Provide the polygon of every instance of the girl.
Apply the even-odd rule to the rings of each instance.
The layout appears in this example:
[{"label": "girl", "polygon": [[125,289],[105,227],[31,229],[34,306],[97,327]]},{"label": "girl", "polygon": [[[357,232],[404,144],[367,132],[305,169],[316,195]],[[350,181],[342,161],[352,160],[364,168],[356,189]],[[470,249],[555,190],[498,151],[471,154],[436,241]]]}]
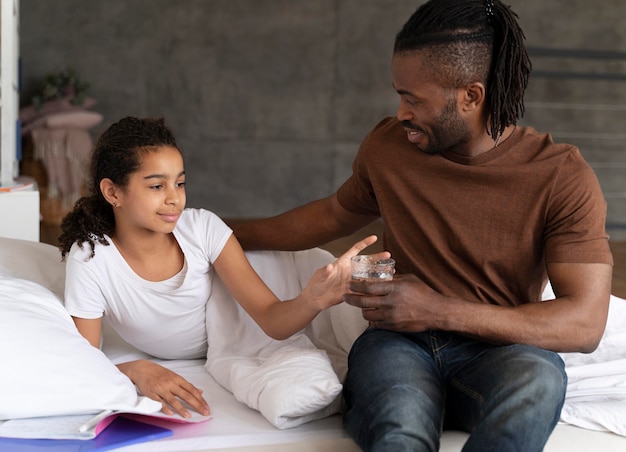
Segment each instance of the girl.
[{"label": "girl", "polygon": [[[185,174],[182,156],[172,133],[162,119],[142,119],[127,117],[110,126],[99,138],[92,157],[90,195],[79,199],[71,212],[63,219],[60,246],[63,258],[67,258],[65,304],[79,331],[94,346],[100,348],[103,315],[126,342],[149,354],[163,359],[194,359],[206,356],[205,306],[209,296],[214,269],[235,298],[268,335],[276,339],[284,339],[301,330],[322,310],[340,302],[350,279],[350,258],[377,240],[374,235],[359,242],[332,264],[317,270],[300,295],[294,299],[282,302],[271,292],[251,267],[230,228],[213,213],[202,209],[185,209]],[[163,403],[163,413],[190,416],[183,401],[203,415],[209,415],[209,408],[199,389],[175,373],[149,360],[137,360],[117,365],[145,395]]]}]

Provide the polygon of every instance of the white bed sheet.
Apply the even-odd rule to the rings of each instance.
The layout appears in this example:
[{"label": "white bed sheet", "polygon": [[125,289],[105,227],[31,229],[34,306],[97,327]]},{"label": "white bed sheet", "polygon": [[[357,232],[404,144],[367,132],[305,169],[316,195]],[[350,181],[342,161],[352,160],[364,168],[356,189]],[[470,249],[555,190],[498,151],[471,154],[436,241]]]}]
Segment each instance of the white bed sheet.
[{"label": "white bed sheet", "polygon": [[[202,360],[157,361],[182,375],[195,385],[202,389],[211,407],[213,417],[208,421],[195,424],[181,424],[146,418],[144,420],[173,430],[174,434],[170,437],[146,443],[129,446],[118,450],[122,452],[179,452],[183,451],[276,452],[327,452],[336,451],[347,452],[360,451],[359,447],[351,440],[343,429],[340,415],[335,415],[290,429],[277,429],[258,412],[237,401],[232,394],[221,387],[204,369]],[[559,424],[553,433],[544,452],[587,452],[591,451],[622,452],[626,451],[626,438],[612,433],[593,431],[565,424]],[[462,432],[448,431],[442,435],[440,451],[445,452],[460,452],[468,435]]]},{"label": "white bed sheet", "polygon": [[211,408],[212,418],[204,422],[189,424],[181,424],[149,418],[142,418],[145,421],[174,430],[173,436],[160,440],[128,447],[122,450],[137,451],[192,451],[228,449],[233,447],[271,445],[311,441],[316,439],[345,440],[347,436],[342,427],[339,415],[334,415],[324,419],[307,423],[290,429],[279,429],[274,426],[257,411],[236,400],[232,394],[217,384],[204,368],[202,360],[190,361],[157,361],[175,371],[203,390]]},{"label": "white bed sheet", "polygon": [[[337,414],[288,429],[278,429],[259,412],[236,400],[232,393],[221,387],[205,369],[203,360],[176,360],[172,361],[153,359],[159,363],[178,373],[203,390],[212,411],[212,419],[196,424],[181,424],[150,418],[142,420],[173,430],[174,434],[170,437],[122,448],[119,452],[226,452],[355,452],[361,450],[349,437],[342,427],[341,415]],[[608,432],[591,430],[560,422],[545,447],[544,452],[588,452],[592,451],[615,452],[626,452],[626,437]],[[105,324],[105,343],[102,350],[115,362],[148,357],[127,344]],[[440,452],[460,452],[468,436],[465,432],[447,431],[442,434]]]}]

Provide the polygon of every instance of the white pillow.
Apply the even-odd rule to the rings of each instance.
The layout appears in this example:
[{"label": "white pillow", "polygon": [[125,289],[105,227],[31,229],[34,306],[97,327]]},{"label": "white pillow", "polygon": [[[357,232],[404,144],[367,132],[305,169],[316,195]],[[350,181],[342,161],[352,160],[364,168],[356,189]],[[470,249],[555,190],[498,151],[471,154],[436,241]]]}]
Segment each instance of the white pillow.
[{"label": "white pillow", "polygon": [[36,283],[22,279],[2,276],[0,280],[0,361],[2,368],[0,375],[0,420],[18,418],[91,413],[107,409],[149,413],[159,411],[162,404],[146,397],[139,397],[133,383],[111,363],[107,357],[80,335],[68,313],[53,293]]},{"label": "white pillow", "polygon": [[[205,367],[218,383],[233,393],[236,399],[259,411],[268,421],[278,428],[286,429],[339,412],[342,386],[326,352],[317,348],[303,332],[282,341],[274,340],[267,336],[245,311],[238,305],[221,280],[216,275],[213,282],[211,296],[207,305],[207,333],[209,345]],[[308,263],[303,270],[298,267],[297,262],[308,262],[315,252],[310,250],[301,252],[256,251],[246,253],[251,265],[274,293],[281,299],[290,299],[302,291],[301,277],[306,283],[317,266]],[[329,252],[314,260],[322,266],[334,260]],[[294,256],[307,256],[300,259]]]},{"label": "white pillow", "polygon": [[280,429],[292,428],[308,422],[326,417],[339,411],[340,407],[342,386],[337,377],[325,352],[318,349],[303,347],[298,344],[285,344],[269,356],[261,358],[240,358],[230,364],[231,390],[236,399],[259,411],[267,420]]},{"label": "white pillow", "polygon": [[51,245],[31,241],[0,237],[0,275],[8,276],[25,279],[35,282],[49,289],[61,299],[64,295],[65,275],[65,264],[61,259],[61,253],[59,249]]}]

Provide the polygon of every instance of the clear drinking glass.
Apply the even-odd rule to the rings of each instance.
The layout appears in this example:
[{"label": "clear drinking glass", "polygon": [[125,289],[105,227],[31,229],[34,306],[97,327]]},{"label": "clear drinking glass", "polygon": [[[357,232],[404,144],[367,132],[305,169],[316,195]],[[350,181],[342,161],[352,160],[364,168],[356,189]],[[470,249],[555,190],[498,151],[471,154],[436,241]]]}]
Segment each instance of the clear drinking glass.
[{"label": "clear drinking glass", "polygon": [[371,255],[358,255],[351,258],[352,277],[353,279],[370,281],[383,281],[392,280],[395,272],[395,260],[390,258],[388,259],[377,259]]}]

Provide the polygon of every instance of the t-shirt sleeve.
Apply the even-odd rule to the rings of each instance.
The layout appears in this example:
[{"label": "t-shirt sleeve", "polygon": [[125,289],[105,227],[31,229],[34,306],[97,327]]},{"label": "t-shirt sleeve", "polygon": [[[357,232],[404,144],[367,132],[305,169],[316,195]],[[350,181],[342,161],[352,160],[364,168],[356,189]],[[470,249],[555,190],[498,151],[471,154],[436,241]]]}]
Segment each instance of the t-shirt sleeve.
[{"label": "t-shirt sleeve", "polygon": [[555,182],[548,213],[545,239],[546,262],[585,263],[604,263],[613,264],[606,231],[606,222],[607,204],[604,198],[600,184],[592,168],[586,163],[578,150],[574,150],[567,157]]},{"label": "t-shirt sleeve", "polygon": [[354,213],[368,215],[380,215],[380,211],[377,200],[370,177],[368,165],[377,163],[375,154],[380,144],[378,135],[381,130],[389,125],[391,119],[387,118],[382,121],[363,139],[352,165],[352,175],[341,185],[337,191],[337,198],[342,207],[347,210]]},{"label": "t-shirt sleeve", "polygon": [[105,311],[105,298],[102,292],[101,287],[102,282],[98,276],[99,273],[93,268],[95,264],[90,260],[86,260],[90,253],[87,246],[82,251],[77,244],[73,244],[67,259],[66,268],[66,277],[64,303],[67,310],[74,317],[89,319],[94,319],[102,317]]}]

